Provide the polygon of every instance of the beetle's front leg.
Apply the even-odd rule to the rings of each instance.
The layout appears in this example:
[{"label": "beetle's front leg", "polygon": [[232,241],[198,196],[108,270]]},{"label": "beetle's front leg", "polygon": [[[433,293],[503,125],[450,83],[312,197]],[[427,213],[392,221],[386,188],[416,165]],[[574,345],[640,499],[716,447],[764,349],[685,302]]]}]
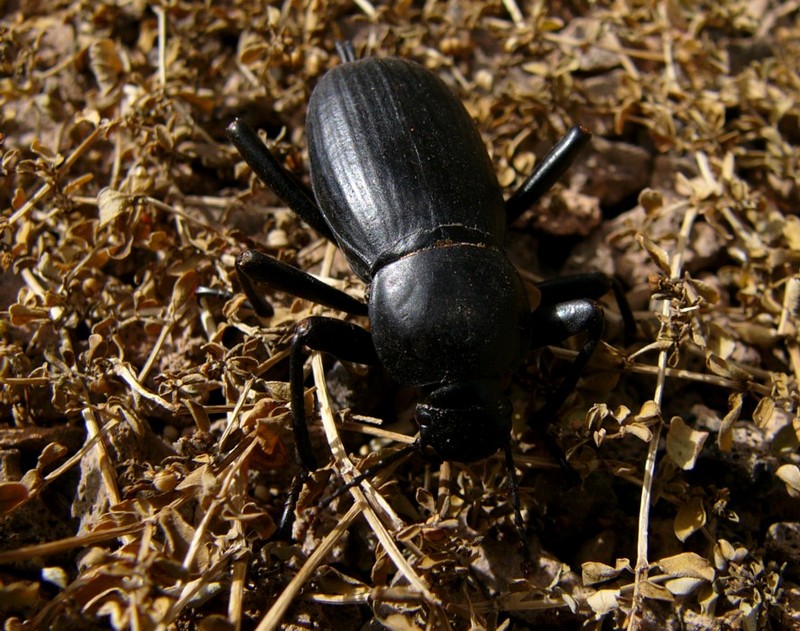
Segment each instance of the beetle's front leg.
[{"label": "beetle's front leg", "polygon": [[558,180],[571,165],[582,149],[591,140],[591,132],[577,124],[539,161],[534,170],[517,190],[506,202],[507,223],[511,223],[541,198]]},{"label": "beetle's front leg", "polygon": [[236,119],[227,128],[228,137],[259,179],[266,184],[296,213],[319,233],[333,242],[335,238],[325,220],[322,212],[315,202],[312,191],[298,180],[282,166],[260,139],[255,130],[242,120]]},{"label": "beetle's front leg", "polygon": [[290,538],[296,503],[303,485],[309,473],[318,467],[313,451],[306,421],[304,390],[304,366],[307,349],[329,353],[341,360],[362,364],[377,365],[379,361],[369,332],[355,324],[332,318],[314,316],[302,320],[297,326],[291,343],[290,362],[290,381],[292,421],[295,439],[295,451],[296,459],[301,471],[293,482],[290,495],[284,507],[277,534],[278,538]]}]

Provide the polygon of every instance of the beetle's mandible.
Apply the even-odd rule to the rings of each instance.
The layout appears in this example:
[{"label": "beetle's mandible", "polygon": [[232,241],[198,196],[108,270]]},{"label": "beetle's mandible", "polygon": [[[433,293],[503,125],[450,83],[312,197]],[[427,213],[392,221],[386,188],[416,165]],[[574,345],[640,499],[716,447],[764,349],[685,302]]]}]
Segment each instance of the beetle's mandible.
[{"label": "beetle's mandible", "polygon": [[461,102],[437,76],[416,63],[396,58],[354,59],[351,47],[340,47],[343,62],[321,78],[309,99],[307,129],[312,191],[292,177],[276,160],[249,126],[237,119],[227,128],[230,139],[257,175],[305,221],[341,248],[354,272],[370,286],[368,305],[279,260],[249,249],[237,259],[237,273],[249,300],[263,316],[272,310],[254,285],[259,282],[347,313],[370,316],[370,331],[348,322],[328,317],[310,317],[298,324],[289,361],[297,460],[306,471],[317,468],[306,425],[303,392],[303,365],[306,349],[324,351],[350,362],[383,365],[399,383],[421,387],[426,397],[415,408],[421,446],[446,460],[475,461],[503,449],[510,466],[511,405],[506,386],[529,350],[586,332],[586,339],[572,365],[537,417],[552,416],[571,392],[603,332],[604,315],[596,299],[613,289],[629,332],[635,325],[620,285],[603,274],[589,273],[538,284],[540,303],[532,310],[521,278],[505,253],[507,225],[539,199],[565,171],[591,134],[576,126],[552,149],[518,190],[505,201],[480,134]]}]

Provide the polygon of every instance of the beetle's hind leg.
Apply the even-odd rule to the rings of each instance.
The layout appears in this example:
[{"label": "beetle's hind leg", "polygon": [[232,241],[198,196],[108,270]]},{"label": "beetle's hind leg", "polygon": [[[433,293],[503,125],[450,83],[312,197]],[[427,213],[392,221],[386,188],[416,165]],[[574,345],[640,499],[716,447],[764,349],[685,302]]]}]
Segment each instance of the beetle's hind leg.
[{"label": "beetle's hind leg", "polygon": [[566,301],[584,298],[588,299],[597,300],[609,292],[613,292],[624,326],[626,343],[630,343],[636,332],[636,323],[631,308],[619,279],[600,272],[588,272],[540,282],[536,286],[541,296],[541,307],[552,306]]},{"label": "beetle's hind leg", "polygon": [[601,338],[604,327],[604,314],[602,306],[593,300],[587,299],[576,299],[552,304],[542,304],[532,313],[530,322],[533,333],[532,347],[536,348],[560,342],[580,333],[586,333],[586,338],[575,359],[569,366],[558,387],[548,395],[542,408],[528,413],[527,422],[530,427],[541,434],[546,448],[559,462],[564,472],[571,478],[572,482],[578,483],[577,474],[567,461],[564,452],[547,429],[557,413],[576,386],[583,371]]},{"label": "beetle's hind leg", "polygon": [[549,397],[544,407],[534,417],[548,419],[558,411],[576,385],[585,366],[588,362],[603,333],[605,318],[602,306],[595,301],[608,292],[614,293],[625,328],[626,340],[632,338],[636,330],[636,325],[631,309],[619,280],[599,272],[591,272],[541,282],[536,285],[541,297],[540,304],[531,315],[532,347],[536,348],[558,343],[580,333],[587,333],[587,338],[556,392]]},{"label": "beetle's hind leg", "polygon": [[539,347],[560,342],[581,333],[586,333],[586,338],[575,359],[569,367],[561,382],[554,392],[548,396],[545,405],[529,419],[529,423],[534,423],[540,419],[548,423],[561,407],[575,387],[584,369],[601,338],[604,328],[604,314],[602,306],[593,300],[585,299],[576,299],[549,305],[541,305],[531,315],[533,335],[532,346]]},{"label": "beetle's hind leg", "polygon": [[319,233],[331,241],[335,242],[333,235],[314,199],[312,191],[285,169],[264,144],[252,127],[240,119],[236,119],[227,127],[227,134],[232,143],[257,176],[263,182],[300,217]]}]

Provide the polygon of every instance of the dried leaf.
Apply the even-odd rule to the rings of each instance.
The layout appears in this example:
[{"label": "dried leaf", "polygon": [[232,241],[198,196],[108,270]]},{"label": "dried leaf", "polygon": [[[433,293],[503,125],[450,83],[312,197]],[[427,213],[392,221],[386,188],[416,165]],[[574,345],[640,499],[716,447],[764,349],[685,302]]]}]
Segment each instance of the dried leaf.
[{"label": "dried leaf", "polygon": [[641,233],[637,235],[637,239],[641,245],[646,251],[652,260],[659,268],[664,275],[668,278],[671,276],[671,268],[669,256],[661,247],[657,245],[646,235]]},{"label": "dried leaf", "polygon": [[708,560],[692,552],[687,552],[659,560],[657,564],[665,573],[673,577],[688,577],[699,578],[710,582],[714,580],[715,572]]},{"label": "dried leaf", "polygon": [[168,128],[164,125],[156,125],[155,128],[156,139],[160,146],[166,151],[172,151],[174,144],[172,136]]},{"label": "dried leaf", "polygon": [[261,420],[256,427],[256,436],[258,444],[258,449],[253,450],[248,461],[254,469],[263,471],[279,469],[288,466],[290,461],[289,453],[280,436],[275,430],[275,424]]},{"label": "dried leaf", "polygon": [[198,284],[196,270],[188,270],[182,273],[174,285],[170,308],[172,312],[177,315],[182,313],[186,309],[190,303],[194,304],[194,293]]},{"label": "dried leaf", "polygon": [[699,497],[692,497],[688,501],[681,505],[676,515],[673,526],[674,531],[679,540],[685,541],[695,532],[705,526],[707,517],[702,499]]},{"label": "dried leaf", "polygon": [[189,410],[193,418],[198,429],[203,432],[209,432],[211,427],[211,422],[204,406],[190,399],[185,399],[183,403]]},{"label": "dried leaf", "polygon": [[621,435],[632,434],[644,442],[650,442],[653,435],[649,427],[645,425],[637,423],[626,423],[621,428]]},{"label": "dried leaf", "polygon": [[[195,535],[195,530],[193,526],[186,522],[179,512],[166,506],[160,510],[157,522],[164,537],[164,544],[170,558],[184,558]],[[200,568],[206,568],[210,560],[210,551],[205,547],[201,547],[195,553],[195,565]]]},{"label": "dried leaf", "polygon": [[18,304],[14,304],[9,307],[9,311],[10,321],[13,326],[20,327],[39,322],[50,320],[49,310],[45,308],[33,308]]},{"label": "dried leaf", "polygon": [[670,422],[666,442],[666,451],[671,460],[682,469],[689,470],[693,468],[697,458],[708,436],[708,432],[694,430],[686,424],[678,417],[673,417]]},{"label": "dried leaf", "polygon": [[114,41],[109,39],[102,39],[94,42],[90,45],[89,50],[90,67],[96,79],[104,94],[108,93],[116,86],[123,68],[123,64]]},{"label": "dried leaf", "polygon": [[785,483],[787,492],[792,497],[800,497],[800,469],[797,465],[785,464],[779,467],[776,472],[777,477]]},{"label": "dried leaf", "polygon": [[628,559],[617,559],[615,568],[599,562],[587,562],[582,564],[582,581],[585,586],[589,586],[615,579],[624,572],[631,572],[631,567]]},{"label": "dried leaf", "polygon": [[719,598],[719,592],[710,584],[704,584],[699,589],[695,597],[697,601],[701,606],[702,613],[707,616],[712,616],[717,602]]},{"label": "dried leaf", "polygon": [[44,448],[38,458],[36,468],[39,473],[43,475],[43,470],[55,462],[65,457],[69,451],[67,447],[59,443],[49,443]]},{"label": "dried leaf", "polygon": [[775,412],[775,401],[770,397],[762,397],[753,413],[753,420],[759,428],[765,428]]},{"label": "dried leaf", "polygon": [[711,305],[716,305],[720,299],[720,294],[717,288],[694,278],[689,278],[685,280],[701,298]]},{"label": "dried leaf", "polygon": [[69,577],[62,567],[44,567],[41,571],[41,575],[42,579],[57,586],[62,589],[66,588],[69,582]]},{"label": "dried leaf", "polygon": [[654,400],[647,400],[642,406],[639,412],[635,417],[636,421],[644,422],[652,420],[656,420],[661,418],[661,412],[660,407]]},{"label": "dried leaf", "polygon": [[619,606],[618,600],[620,596],[620,590],[607,589],[605,590],[599,590],[587,598],[587,603],[597,615],[604,615],[616,610]]},{"label": "dried leaf", "polygon": [[41,158],[55,165],[60,165],[63,161],[63,156],[44,145],[38,137],[34,137],[31,143],[31,150]]},{"label": "dried leaf", "polygon": [[134,206],[133,197],[129,195],[107,187],[100,190],[97,197],[99,213],[99,225],[102,227],[110,223],[118,217],[124,214],[130,213]]},{"label": "dried leaf", "polygon": [[[643,581],[640,586],[640,593],[646,598],[670,602],[674,601],[673,595],[669,589],[665,587],[649,581]],[[689,579],[693,581],[698,579]]]},{"label": "dried leaf", "polygon": [[370,588],[366,584],[359,580],[345,574],[330,566],[321,566],[317,572],[317,577],[321,589],[328,593],[345,596],[353,596],[366,594],[370,592]]},{"label": "dried leaf", "polygon": [[733,393],[729,398],[729,411],[723,419],[720,426],[717,439],[720,450],[724,452],[730,452],[733,446],[733,425],[739,419],[743,405],[744,397],[742,393]]},{"label": "dried leaf", "polygon": [[614,409],[611,413],[611,415],[617,422],[622,423],[630,416],[631,412],[630,408],[624,405],[620,405]]},{"label": "dried leaf", "polygon": [[672,594],[676,596],[687,596],[696,590],[702,585],[706,583],[705,579],[689,577],[679,577],[681,578],[671,579],[664,583],[665,588]]},{"label": "dried leaf", "polygon": [[726,378],[738,381],[746,382],[751,379],[751,375],[745,371],[724,359],[709,352],[706,357],[706,365],[713,373]]},{"label": "dried leaf", "polygon": [[714,546],[714,564],[717,570],[722,571],[727,570],[729,563],[742,564],[750,552],[744,547],[736,548],[725,539],[719,539]]},{"label": "dried leaf", "polygon": [[13,210],[17,210],[21,208],[27,201],[27,197],[23,188],[17,188],[14,192],[11,202],[11,207]]},{"label": "dried leaf", "polygon": [[268,381],[266,384],[270,393],[276,400],[286,402],[291,401],[291,388],[289,382],[279,381]]}]

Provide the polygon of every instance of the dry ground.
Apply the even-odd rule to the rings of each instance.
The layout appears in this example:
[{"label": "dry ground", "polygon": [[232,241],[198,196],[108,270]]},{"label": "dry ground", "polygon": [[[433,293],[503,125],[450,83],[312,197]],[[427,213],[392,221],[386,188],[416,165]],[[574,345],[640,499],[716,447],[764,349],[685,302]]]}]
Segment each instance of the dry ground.
[{"label": "dry ground", "polygon": [[[1,3],[0,58],[2,281],[0,295],[0,610],[8,628],[235,628],[440,629],[490,628],[799,629],[800,493],[798,396],[800,279],[799,171],[800,17],[797,1],[742,0],[724,3],[478,1],[373,3],[316,0],[276,3],[22,1]],[[303,497],[294,542],[270,540],[295,469],[288,421],[286,348],[295,321],[326,310],[287,295],[269,294],[277,315],[262,322],[243,301],[232,267],[238,251],[257,246],[357,294],[364,291],[342,258],[257,182],[225,138],[224,126],[238,114],[265,131],[281,160],[302,179],[308,176],[303,113],[314,83],[337,62],[333,43],[350,38],[359,55],[397,55],[418,61],[440,75],[467,105],[487,143],[504,191],[513,191],[547,148],[577,121],[594,131],[594,142],[560,185],[512,227],[509,250],[528,281],[596,268],[621,278],[637,316],[638,337],[625,346],[613,302],[609,302],[606,341],[552,428],[581,479],[571,483],[534,434],[515,427],[514,446],[534,567],[527,579],[522,572],[502,459],[438,466],[416,456],[391,469],[355,501],[349,494],[323,509],[318,504],[369,452],[389,453],[412,439],[408,418],[418,393],[399,389],[379,374],[318,357],[310,363],[309,394],[323,403],[312,422],[320,462],[337,461],[318,474]],[[518,418],[541,404],[574,353],[569,346],[535,352],[511,384]],[[228,291],[227,298],[197,294],[198,286]]]}]

